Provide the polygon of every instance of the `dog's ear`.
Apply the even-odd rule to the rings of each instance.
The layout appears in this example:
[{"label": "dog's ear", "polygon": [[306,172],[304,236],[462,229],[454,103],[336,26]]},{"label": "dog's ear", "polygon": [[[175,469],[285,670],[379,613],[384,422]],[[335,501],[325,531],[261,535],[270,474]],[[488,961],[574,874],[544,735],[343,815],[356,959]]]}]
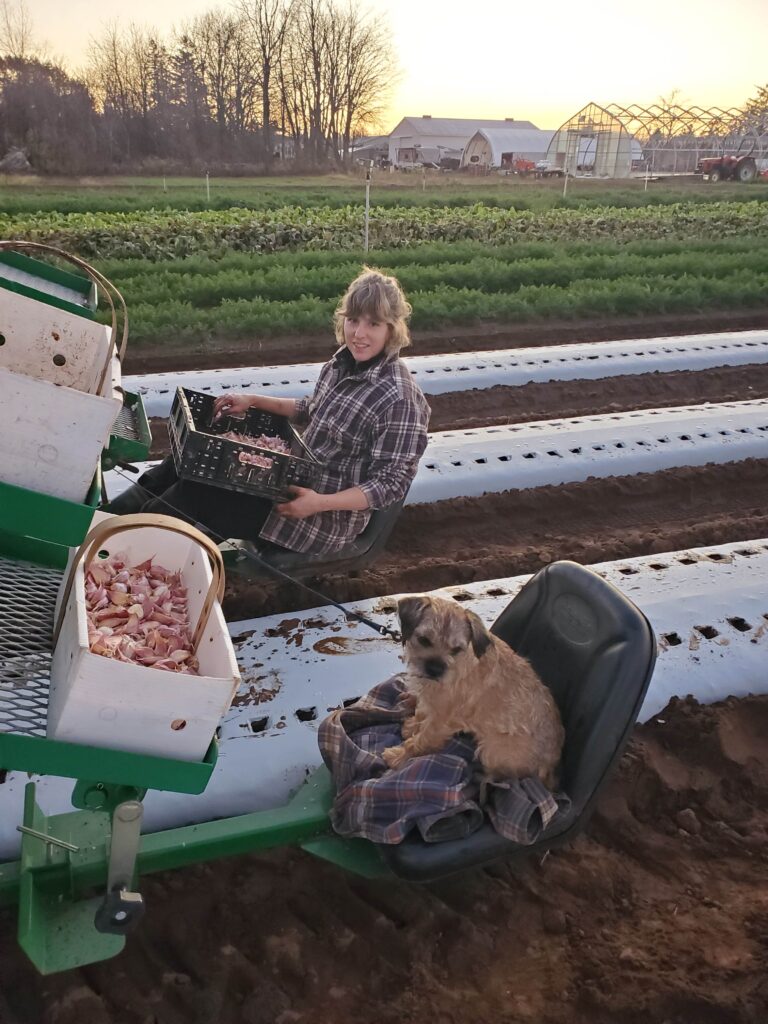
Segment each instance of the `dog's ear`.
[{"label": "dog's ear", "polygon": [[401,629],[402,641],[404,645],[413,634],[428,605],[428,601],[422,596],[409,596],[399,599],[397,606]]},{"label": "dog's ear", "polygon": [[492,638],[485,625],[478,615],[466,609],[466,613],[470,628],[470,637],[473,650],[478,659],[488,650],[492,643]]}]

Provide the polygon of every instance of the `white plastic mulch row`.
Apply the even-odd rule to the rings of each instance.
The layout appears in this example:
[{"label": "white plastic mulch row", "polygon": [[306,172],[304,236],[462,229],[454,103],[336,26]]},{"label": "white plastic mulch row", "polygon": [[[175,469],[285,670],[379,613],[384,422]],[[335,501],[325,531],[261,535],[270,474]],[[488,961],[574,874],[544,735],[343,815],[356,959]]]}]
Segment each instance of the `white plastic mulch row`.
[{"label": "white plastic mulch row", "polygon": [[[329,710],[356,697],[400,669],[400,647],[363,626],[347,623],[341,613],[330,607],[239,622],[230,626],[244,680],[235,703],[222,725],[219,761],[206,792],[198,797],[150,791],[146,799],[146,831],[152,831],[282,805],[320,761],[316,738],[317,727]],[[593,568],[632,599],[649,618],[659,645],[657,665],[640,717],[643,721],[658,713],[673,696],[691,694],[706,703],[733,696],[768,692],[768,590],[768,538],[600,564]],[[520,576],[437,591],[461,601],[490,625],[529,577]],[[0,788],[0,860],[18,856],[19,837],[15,826],[21,821],[26,773],[11,772]],[[47,776],[39,781],[38,798],[48,814],[70,810],[71,781]],[[356,610],[394,627],[395,597],[386,597],[354,604]]]},{"label": "white plastic mulch row", "polygon": [[[437,394],[492,387],[498,385],[517,386],[533,382],[582,379],[596,379],[620,375],[690,370],[768,362],[768,331],[748,331],[607,342],[427,356],[405,354],[410,371],[426,394]],[[147,415],[164,417],[169,414],[176,386],[218,394],[226,391],[263,393],[279,397],[299,397],[312,391],[322,363],[304,363],[285,366],[194,371],[126,376],[123,383],[127,390],[142,393]]]},{"label": "white plastic mulch row", "polygon": [[[465,431],[445,431],[432,434],[407,500],[411,504],[533,487],[582,481],[590,477],[624,476],[682,466],[736,462],[749,458],[768,458],[768,399],[659,409],[499,426]],[[132,482],[122,470],[105,474],[107,494],[114,498]]]}]

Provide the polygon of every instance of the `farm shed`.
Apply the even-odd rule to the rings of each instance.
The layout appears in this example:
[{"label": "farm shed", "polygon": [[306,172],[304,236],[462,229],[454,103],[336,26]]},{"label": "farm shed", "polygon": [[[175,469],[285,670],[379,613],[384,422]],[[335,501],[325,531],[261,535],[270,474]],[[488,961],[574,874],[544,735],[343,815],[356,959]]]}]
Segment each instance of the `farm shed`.
[{"label": "farm shed", "polygon": [[500,129],[479,129],[470,139],[465,147],[461,163],[462,167],[472,166],[501,168],[512,165],[515,160],[539,161],[544,159],[554,132],[537,129],[509,128]]},{"label": "farm shed", "polygon": [[499,120],[448,118],[436,118],[427,115],[420,117],[407,117],[402,119],[389,135],[389,161],[397,167],[410,167],[419,163],[439,163],[446,157],[458,159],[470,139],[477,131],[510,128],[537,130],[532,122],[525,120],[520,121],[510,118]]},{"label": "farm shed", "polygon": [[570,175],[587,174],[598,177],[625,178],[630,176],[634,162],[641,161],[643,156],[641,146],[627,129],[622,120],[592,102],[568,119],[552,136],[546,158],[550,165],[567,171]]},{"label": "farm shed", "polygon": [[388,150],[388,136],[369,136],[356,139],[351,146],[348,154],[354,161],[366,164],[371,161],[378,166],[387,156]]}]

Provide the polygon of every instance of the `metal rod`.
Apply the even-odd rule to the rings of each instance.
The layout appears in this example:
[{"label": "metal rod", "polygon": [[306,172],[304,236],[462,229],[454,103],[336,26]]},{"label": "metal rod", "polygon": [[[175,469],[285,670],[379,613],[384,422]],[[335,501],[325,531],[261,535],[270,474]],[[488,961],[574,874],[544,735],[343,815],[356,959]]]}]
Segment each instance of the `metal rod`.
[{"label": "metal rod", "polygon": [[15,828],[20,832],[24,833],[39,839],[47,844],[57,846],[72,852],[79,852],[80,847],[71,843],[24,825],[19,825]]}]

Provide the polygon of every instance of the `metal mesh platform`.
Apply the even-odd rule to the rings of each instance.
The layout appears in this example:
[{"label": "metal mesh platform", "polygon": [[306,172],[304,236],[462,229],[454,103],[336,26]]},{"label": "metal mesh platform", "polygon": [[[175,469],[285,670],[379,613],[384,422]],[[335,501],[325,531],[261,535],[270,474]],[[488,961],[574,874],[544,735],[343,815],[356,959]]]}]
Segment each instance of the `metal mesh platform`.
[{"label": "metal mesh platform", "polygon": [[0,557],[0,732],[13,732],[41,736],[45,735],[52,649],[52,637],[55,602],[63,572]]},{"label": "metal mesh platform", "polygon": [[111,435],[128,440],[141,441],[141,436],[136,421],[134,410],[124,404],[111,430]]}]

